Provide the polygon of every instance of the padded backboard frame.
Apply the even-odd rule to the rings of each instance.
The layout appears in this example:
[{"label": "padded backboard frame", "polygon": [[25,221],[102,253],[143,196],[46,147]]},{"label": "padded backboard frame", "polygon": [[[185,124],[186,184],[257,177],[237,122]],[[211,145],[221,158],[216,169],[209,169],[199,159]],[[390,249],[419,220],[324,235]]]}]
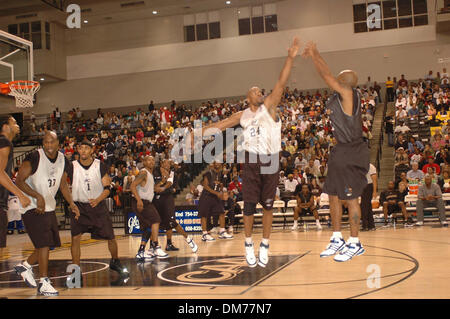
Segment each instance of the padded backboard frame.
[{"label": "padded backboard frame", "polygon": [[[32,81],[34,77],[33,48],[33,44],[32,42],[11,34],[7,32],[0,30],[0,44],[2,48],[0,56],[0,67],[2,67],[2,77],[1,81],[6,82],[10,82],[16,80],[25,80]],[[27,68],[21,72],[21,76],[17,76],[19,67],[22,69]],[[24,66],[20,65],[18,64],[23,64]]]}]

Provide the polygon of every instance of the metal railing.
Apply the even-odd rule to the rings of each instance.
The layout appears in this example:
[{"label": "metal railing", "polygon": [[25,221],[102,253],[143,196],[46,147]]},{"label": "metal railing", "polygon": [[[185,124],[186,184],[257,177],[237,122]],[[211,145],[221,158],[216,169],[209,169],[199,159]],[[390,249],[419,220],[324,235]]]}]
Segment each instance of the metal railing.
[{"label": "metal railing", "polygon": [[382,122],[380,132],[380,136],[378,146],[376,161],[375,165],[376,167],[378,176],[380,176],[381,161],[382,155],[382,149],[384,141],[385,120],[387,111],[387,107],[388,103],[387,98],[387,93],[386,93],[384,98],[383,109]]}]

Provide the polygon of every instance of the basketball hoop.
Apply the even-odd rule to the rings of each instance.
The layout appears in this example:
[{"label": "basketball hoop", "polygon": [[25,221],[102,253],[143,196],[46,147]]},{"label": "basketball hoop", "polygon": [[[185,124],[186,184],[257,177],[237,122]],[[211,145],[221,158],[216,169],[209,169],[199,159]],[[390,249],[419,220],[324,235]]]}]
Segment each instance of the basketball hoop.
[{"label": "basketball hoop", "polygon": [[9,85],[6,83],[0,83],[0,94],[8,95],[10,92]]},{"label": "basketball hoop", "polygon": [[21,108],[26,108],[33,107],[33,98],[35,94],[40,88],[40,83],[35,81],[13,81],[8,83],[10,91],[9,95],[15,96],[16,102],[16,107]]}]

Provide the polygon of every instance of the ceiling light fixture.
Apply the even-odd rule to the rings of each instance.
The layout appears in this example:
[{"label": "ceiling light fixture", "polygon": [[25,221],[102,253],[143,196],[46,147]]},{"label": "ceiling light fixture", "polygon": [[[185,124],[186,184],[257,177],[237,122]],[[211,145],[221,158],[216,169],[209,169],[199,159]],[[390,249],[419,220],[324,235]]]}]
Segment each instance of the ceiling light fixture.
[{"label": "ceiling light fixture", "polygon": [[159,12],[156,11],[151,12],[155,15]]}]

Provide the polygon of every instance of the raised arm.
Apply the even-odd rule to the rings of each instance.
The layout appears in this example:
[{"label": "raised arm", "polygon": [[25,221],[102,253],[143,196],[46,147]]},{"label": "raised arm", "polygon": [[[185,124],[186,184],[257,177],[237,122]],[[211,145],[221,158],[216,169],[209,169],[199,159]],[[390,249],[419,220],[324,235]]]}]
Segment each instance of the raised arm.
[{"label": "raised arm", "polygon": [[290,75],[294,60],[297,55],[300,48],[300,41],[298,37],[295,37],[291,46],[288,50],[288,56],[286,60],[283,68],[280,74],[278,81],[275,86],[270,95],[265,99],[264,103],[267,108],[270,112],[274,112],[280,101],[285,87]]},{"label": "raised arm", "polygon": [[242,115],[243,111],[239,111],[239,112],[233,114],[229,117],[223,120],[218,122],[202,128],[202,132],[204,135],[206,130],[213,128],[217,128],[221,131],[228,129],[226,128],[231,128],[239,124],[240,123],[240,119]]},{"label": "raised arm", "polygon": [[[353,81],[354,72],[349,70],[341,72],[340,76],[342,75],[344,82],[338,80],[331,72],[327,64],[320,54],[315,43],[310,41],[306,46],[304,51],[301,55],[305,58],[311,57],[317,71],[329,87],[339,93],[342,97],[343,101],[352,101],[353,93],[351,85],[345,85],[342,83],[349,83]],[[353,106],[352,103],[343,103],[343,107],[347,114],[352,114],[352,110]]]},{"label": "raised arm", "polygon": [[334,77],[329,68],[327,64],[321,56],[317,48],[316,43],[310,41],[306,46],[304,51],[301,55],[305,58],[311,57],[316,69],[319,74],[330,88],[342,94],[346,93],[348,91],[352,91],[347,88],[343,87],[339,82],[336,77]]}]

